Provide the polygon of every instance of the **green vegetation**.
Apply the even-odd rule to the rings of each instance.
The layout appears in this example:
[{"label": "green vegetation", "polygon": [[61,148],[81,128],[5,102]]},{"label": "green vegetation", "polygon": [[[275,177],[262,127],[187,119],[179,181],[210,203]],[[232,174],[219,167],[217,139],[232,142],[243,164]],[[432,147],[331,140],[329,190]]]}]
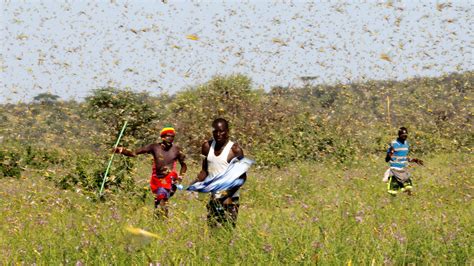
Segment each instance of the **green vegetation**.
[{"label": "green vegetation", "polygon": [[[299,163],[283,169],[252,170],[242,192],[242,204],[237,228],[233,233],[223,230],[209,231],[206,225],[206,196],[195,197],[185,192],[177,192],[171,203],[171,217],[166,223],[152,218],[153,201],[147,190],[144,202],[135,197],[131,198],[127,192],[107,193],[107,201],[100,203],[78,192],[58,189],[37,175],[29,175],[21,179],[0,179],[1,212],[0,223],[4,225],[0,231],[1,264],[8,264],[22,262],[44,264],[141,264],[151,263],[172,264],[267,264],[349,264],[417,264],[468,265],[473,263],[472,256],[473,215],[471,174],[474,170],[472,156],[464,154],[448,154],[427,158],[426,167],[414,168],[415,196],[401,195],[393,198],[385,192],[385,184],[380,181],[385,165],[375,156],[371,156],[353,168],[317,163]],[[159,235],[159,239],[139,237],[129,234],[124,228],[129,225],[141,228]],[[138,176],[146,178],[148,170]],[[146,180],[138,183],[145,186]]]},{"label": "green vegetation", "polygon": [[[96,89],[84,102],[62,101],[53,95],[41,95],[31,103],[0,105],[0,224],[0,263],[77,264],[141,264],[146,263],[183,264],[374,264],[473,264],[473,173],[473,71],[436,78],[419,78],[401,82],[385,81],[328,86],[308,84],[301,88],[274,88],[269,92],[253,88],[251,80],[241,75],[214,78],[208,82],[171,95],[155,96],[112,88]],[[152,216],[152,197],[148,191],[151,157],[134,158],[116,157],[106,187],[105,199],[99,201],[97,195],[113,142],[125,120],[130,121],[122,144],[134,148],[155,140],[162,125],[170,123],[178,130],[176,142],[187,151],[190,170],[188,182],[195,176],[199,168],[201,143],[211,137],[210,124],[213,119],[221,116],[230,120],[232,138],[240,143],[247,155],[257,161],[244,187],[238,226],[232,233],[225,230],[209,231],[206,225],[206,196],[179,191],[171,201],[171,217],[167,222],[154,220]],[[386,166],[383,160],[387,143],[394,138],[399,125],[408,127],[413,156],[425,159],[426,167],[413,167],[415,195],[388,196],[381,178]],[[133,236],[123,228],[130,225],[159,234],[159,239]]]},{"label": "green vegetation", "polygon": [[156,133],[151,123],[159,117],[160,110],[160,106],[153,106],[148,94],[146,93],[137,93],[127,90],[120,90],[113,88],[102,88],[94,91],[92,96],[87,98],[85,111],[88,118],[99,121],[103,127],[101,128],[111,137],[107,139],[114,139],[116,135],[121,129],[125,121],[128,121],[127,134],[127,138],[124,140],[126,144],[131,144],[128,142],[137,142],[148,143],[153,140],[152,136]]}]

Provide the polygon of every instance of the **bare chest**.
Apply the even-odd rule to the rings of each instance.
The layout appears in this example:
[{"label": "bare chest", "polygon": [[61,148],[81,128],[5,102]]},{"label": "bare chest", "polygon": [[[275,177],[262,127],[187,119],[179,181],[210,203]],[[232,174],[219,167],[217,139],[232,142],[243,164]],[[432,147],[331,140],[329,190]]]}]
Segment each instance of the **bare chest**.
[{"label": "bare chest", "polygon": [[158,166],[165,166],[173,164],[178,158],[179,152],[177,148],[173,146],[169,150],[165,150],[160,146],[158,146],[153,149],[153,155],[155,163]]}]

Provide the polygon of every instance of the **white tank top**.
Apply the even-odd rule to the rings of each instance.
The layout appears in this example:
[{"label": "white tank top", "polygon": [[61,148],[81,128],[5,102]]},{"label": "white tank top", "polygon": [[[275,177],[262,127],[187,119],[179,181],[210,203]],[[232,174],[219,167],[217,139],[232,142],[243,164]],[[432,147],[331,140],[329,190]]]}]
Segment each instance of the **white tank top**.
[{"label": "white tank top", "polygon": [[224,172],[227,168],[229,164],[227,160],[229,154],[232,147],[234,143],[233,142],[229,140],[228,142],[219,156],[215,156],[215,144],[216,144],[215,140],[213,140],[207,158],[208,168],[208,172],[209,176],[215,176],[220,173]]}]

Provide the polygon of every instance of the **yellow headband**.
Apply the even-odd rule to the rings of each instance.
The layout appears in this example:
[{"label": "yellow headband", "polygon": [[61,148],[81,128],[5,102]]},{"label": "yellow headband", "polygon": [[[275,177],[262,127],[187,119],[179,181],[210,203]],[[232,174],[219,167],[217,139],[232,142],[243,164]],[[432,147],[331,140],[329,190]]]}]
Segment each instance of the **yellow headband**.
[{"label": "yellow headband", "polygon": [[170,133],[174,135],[176,134],[176,132],[174,128],[170,127],[164,127],[160,132],[160,136],[166,135],[166,134]]}]

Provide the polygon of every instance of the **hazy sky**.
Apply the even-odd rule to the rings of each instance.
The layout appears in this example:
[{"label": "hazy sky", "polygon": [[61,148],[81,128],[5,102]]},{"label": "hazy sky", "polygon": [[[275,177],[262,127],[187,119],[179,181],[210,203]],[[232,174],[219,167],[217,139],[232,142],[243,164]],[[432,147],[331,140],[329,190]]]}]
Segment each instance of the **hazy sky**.
[{"label": "hazy sky", "polygon": [[316,2],[294,1],[290,2],[248,1],[191,2],[187,1],[79,1],[1,1],[0,102],[29,101],[39,93],[48,92],[59,95],[64,99],[83,99],[93,89],[110,85],[120,88],[130,88],[136,91],[146,90],[154,94],[166,91],[172,93],[185,87],[198,85],[217,75],[240,73],[250,76],[256,87],[269,88],[276,85],[296,86],[301,84],[300,76],[316,76],[315,83],[327,83],[357,81],[372,79],[403,79],[415,76],[435,76],[451,72],[473,70],[474,61],[473,52],[474,35],[473,31],[474,1],[378,1]]}]

